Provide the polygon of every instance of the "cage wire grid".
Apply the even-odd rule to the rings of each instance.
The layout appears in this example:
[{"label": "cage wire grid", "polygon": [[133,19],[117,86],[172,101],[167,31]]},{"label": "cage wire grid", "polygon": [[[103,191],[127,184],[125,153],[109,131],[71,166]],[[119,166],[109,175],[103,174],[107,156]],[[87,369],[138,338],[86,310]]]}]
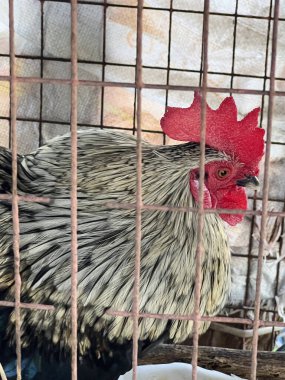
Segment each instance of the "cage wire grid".
[{"label": "cage wire grid", "polygon": [[[121,310],[108,310],[109,315],[129,317],[133,319],[133,379],[137,380],[138,336],[138,318],[149,318],[193,320],[193,354],[192,359],[193,371],[192,380],[197,379],[198,347],[199,349],[198,332],[199,321],[212,321],[253,325],[253,330],[251,380],[256,379],[258,340],[258,330],[259,326],[284,327],[285,323],[277,321],[266,321],[260,320],[261,285],[264,244],[266,232],[266,221],[268,216],[285,217],[285,211],[268,211],[269,189],[270,151],[272,135],[272,124],[274,108],[274,100],[276,96],[285,96],[285,91],[275,91],[275,80],[285,80],[275,76],[278,27],[278,22],[285,19],[279,18],[279,0],[270,1],[270,17],[253,16],[257,18],[268,20],[265,67],[264,76],[259,76],[263,81],[263,90],[234,88],[235,64],[236,26],[238,17],[253,17],[238,14],[238,1],[236,0],[232,61],[230,88],[216,87],[209,87],[207,79],[208,72],[208,55],[209,17],[213,14],[227,17],[226,13],[209,12],[210,0],[204,0],[204,12],[197,11],[174,9],[178,12],[199,13],[203,15],[203,28],[200,70],[184,70],[190,73],[195,72],[199,74],[199,86],[177,85],[170,84],[172,20],[173,10],[173,0],[170,0],[170,8],[157,8],[144,6],[143,0],[139,0],[137,5],[109,4],[106,0],[102,2],[73,0],[69,1],[41,0],[41,56],[16,55],[14,33],[14,0],[9,0],[10,46],[10,54],[0,54],[1,57],[10,57],[10,76],[0,75],[0,81],[10,82],[10,117],[1,116],[0,119],[10,120],[10,146],[12,150],[13,186],[11,196],[0,195],[0,199],[8,199],[12,202],[14,263],[15,273],[15,302],[0,301],[2,307],[15,307],[16,327],[17,378],[21,379],[21,308],[54,310],[53,305],[30,304],[22,303],[20,297],[21,288],[19,239],[20,241],[18,206],[18,202],[49,202],[48,198],[25,196],[18,196],[17,191],[17,133],[16,124],[18,120],[39,122],[39,145],[43,143],[42,132],[42,123],[53,123],[42,118],[43,100],[43,84],[69,85],[71,89],[70,107],[71,113],[71,139],[72,143],[71,156],[72,161],[71,178],[71,234],[72,238],[71,259],[71,296],[72,358],[71,363],[73,380],[77,380],[77,223],[77,127],[81,125],[78,121],[77,109],[78,103],[78,87],[83,86],[92,86],[101,88],[101,105],[100,124],[90,124],[89,127],[114,128],[104,124],[104,90],[111,87],[135,88],[133,128],[120,128],[130,130],[137,135],[137,183],[136,204],[111,203],[109,208],[136,209],[135,271],[134,275],[133,308],[132,313]],[[165,108],[167,107],[169,90],[178,91],[192,91],[201,88],[202,98],[201,128],[200,185],[198,213],[198,246],[196,260],[195,310],[193,315],[173,315],[141,313],[139,307],[141,228],[141,215],[144,210],[177,211],[182,212],[198,212],[194,208],[153,205],[144,204],[142,197],[142,132],[147,132],[141,127],[142,107],[142,93],[143,89],[160,89],[166,91]],[[204,175],[205,151],[205,117],[206,97],[209,92],[262,95],[262,107],[265,102],[265,95],[269,96],[266,151],[265,156],[262,210],[256,210],[256,195],[254,199],[253,210],[204,209],[203,202],[202,179]],[[199,308],[201,277],[201,260],[203,253],[202,241],[203,227],[203,214],[208,213],[222,213],[252,215],[252,227],[256,215],[261,215],[261,223],[254,314],[254,320],[247,318],[217,316],[213,317],[199,315]],[[70,3],[71,7],[71,79],[43,78],[43,60],[50,60],[70,62],[70,60],[44,56],[43,24],[44,2],[55,2]],[[103,61],[83,61],[87,63],[102,63],[102,80],[83,80],[78,78],[78,36],[77,13],[79,4],[101,5],[104,9],[103,36]],[[148,84],[143,81],[143,68],[165,69],[165,67],[143,66],[142,60],[143,40],[143,13],[145,9],[169,11],[169,30],[166,84]],[[106,13],[107,7],[131,8],[137,10],[137,28],[136,65],[129,65],[106,61]],[[40,118],[36,120],[31,118],[17,118],[17,100],[16,87],[18,83],[40,83]],[[106,81],[104,68],[108,65],[135,67],[136,77],[134,82],[118,82]],[[40,77],[20,77],[16,75],[16,58],[40,59]],[[269,43],[272,28],[271,64],[270,76],[267,75],[267,67],[269,60]],[[253,257],[249,243],[248,268]],[[266,89],[266,79],[270,79],[270,89]],[[65,125],[68,123],[55,121],[59,124]],[[156,130],[151,133],[161,133]],[[278,270],[276,282],[278,285]],[[261,112],[261,125],[263,116]]]}]

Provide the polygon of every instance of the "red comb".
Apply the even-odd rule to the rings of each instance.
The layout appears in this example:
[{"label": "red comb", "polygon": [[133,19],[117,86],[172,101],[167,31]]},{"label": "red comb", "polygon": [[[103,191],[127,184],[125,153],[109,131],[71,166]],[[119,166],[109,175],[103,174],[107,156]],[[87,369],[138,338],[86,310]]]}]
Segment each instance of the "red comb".
[{"label": "red comb", "polygon": [[[260,108],[255,108],[250,112],[240,121],[237,120],[237,109],[233,97],[226,97],[216,111],[206,105],[206,145],[213,148],[226,153],[236,158],[250,168],[255,169],[262,157],[264,152],[264,130],[258,127],[258,117]],[[201,96],[199,92],[195,92],[193,102],[191,106],[187,108],[168,107],[166,112],[161,121],[161,126],[164,133],[171,138],[175,140],[193,142],[200,142],[201,110]]]}]

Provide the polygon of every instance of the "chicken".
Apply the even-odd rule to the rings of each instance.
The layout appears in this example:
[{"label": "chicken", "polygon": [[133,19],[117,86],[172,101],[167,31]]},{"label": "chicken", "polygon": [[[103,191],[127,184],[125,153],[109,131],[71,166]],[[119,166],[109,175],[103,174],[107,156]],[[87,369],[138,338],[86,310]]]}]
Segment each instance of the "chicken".
[{"label": "chicken", "polygon": [[[113,380],[131,368],[132,322],[130,318],[114,317],[107,313],[106,309],[131,311],[134,265],[135,210],[113,209],[106,204],[112,202],[135,203],[136,183],[136,140],[133,136],[105,130],[78,131],[78,332],[80,363],[91,371],[93,378]],[[42,354],[68,364],[70,332],[70,256],[70,135],[54,139],[33,153],[18,157],[18,190],[20,195],[30,194],[50,198],[50,203],[19,202],[21,237],[20,241],[22,286],[21,301],[55,305],[55,311],[39,311],[22,309],[22,344],[27,355],[37,350]],[[144,313],[191,314],[194,306],[195,258],[197,243],[197,213],[191,212],[143,210],[142,218],[140,309]],[[237,121],[237,110],[233,97],[227,97],[216,111],[207,106],[206,113],[207,134],[206,138],[205,193],[204,206],[208,208],[247,209],[247,200],[244,186],[257,186],[258,165],[264,151],[263,130],[257,127],[259,109],[254,109],[242,121]],[[201,101],[200,93],[195,93],[193,104],[188,109],[169,108],[161,121],[162,130],[171,138],[186,142],[178,145],[158,146],[143,143],[143,160],[142,187],[144,204],[152,204],[197,207],[199,188],[199,152]],[[202,315],[214,316],[223,308],[230,290],[230,251],[223,221],[235,226],[244,217],[240,214],[222,214],[206,213],[204,222],[201,296],[200,311]],[[7,201],[0,201],[0,293],[3,300],[14,300],[14,291],[11,204]],[[139,335],[141,351],[151,343],[164,339],[176,343],[184,341],[191,336],[193,321],[163,320],[146,318],[139,321]],[[9,194],[11,190],[11,152],[1,147],[0,152],[0,192]],[[14,313],[9,311],[5,332],[1,340],[6,347],[14,343]],[[209,326],[209,322],[201,322],[199,332],[203,333]]]}]

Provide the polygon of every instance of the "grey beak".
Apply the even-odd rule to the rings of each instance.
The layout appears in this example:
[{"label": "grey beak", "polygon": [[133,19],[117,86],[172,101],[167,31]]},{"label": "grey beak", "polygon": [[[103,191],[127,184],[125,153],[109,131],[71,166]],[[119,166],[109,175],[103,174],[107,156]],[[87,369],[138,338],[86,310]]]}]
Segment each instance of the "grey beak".
[{"label": "grey beak", "polygon": [[236,183],[239,186],[245,187],[253,189],[258,189],[258,188],[260,184],[258,178],[255,176],[247,176],[243,179],[237,180]]}]

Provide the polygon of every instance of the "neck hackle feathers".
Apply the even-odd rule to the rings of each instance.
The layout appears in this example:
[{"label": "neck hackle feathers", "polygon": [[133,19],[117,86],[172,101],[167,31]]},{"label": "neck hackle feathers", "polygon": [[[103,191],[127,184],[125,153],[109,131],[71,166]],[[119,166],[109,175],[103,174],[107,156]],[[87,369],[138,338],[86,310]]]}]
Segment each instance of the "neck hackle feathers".
[{"label": "neck hackle feathers", "polygon": [[[215,111],[206,104],[206,145],[213,148],[226,153],[237,159],[252,171],[256,171],[264,152],[264,129],[258,128],[258,116],[261,108],[255,108],[250,112],[240,121],[237,120],[237,109],[233,97],[226,97]],[[184,108],[168,107],[166,112],[161,121],[161,126],[164,133],[171,138],[175,140],[191,142],[200,142],[200,136],[202,99],[199,92],[195,92],[193,102],[190,107]]]}]

